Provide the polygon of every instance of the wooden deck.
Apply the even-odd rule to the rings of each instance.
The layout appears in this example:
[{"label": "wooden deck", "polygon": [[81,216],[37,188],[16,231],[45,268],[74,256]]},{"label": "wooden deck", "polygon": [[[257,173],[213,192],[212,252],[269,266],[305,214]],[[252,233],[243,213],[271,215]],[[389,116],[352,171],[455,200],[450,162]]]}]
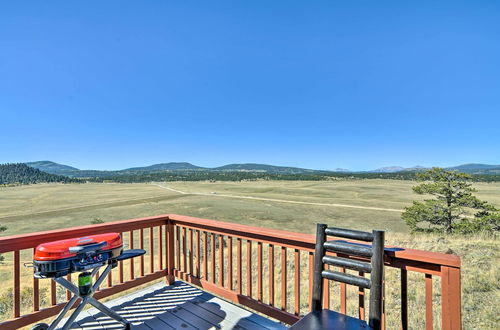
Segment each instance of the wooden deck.
[{"label": "wooden deck", "polygon": [[[134,324],[133,329],[287,329],[284,325],[261,316],[210,294],[197,288],[177,280],[171,287],[161,283],[153,285],[129,295],[107,302],[105,304]],[[71,328],[78,329],[120,329],[124,328],[119,323],[104,315],[97,310],[93,308],[82,312]]]}]

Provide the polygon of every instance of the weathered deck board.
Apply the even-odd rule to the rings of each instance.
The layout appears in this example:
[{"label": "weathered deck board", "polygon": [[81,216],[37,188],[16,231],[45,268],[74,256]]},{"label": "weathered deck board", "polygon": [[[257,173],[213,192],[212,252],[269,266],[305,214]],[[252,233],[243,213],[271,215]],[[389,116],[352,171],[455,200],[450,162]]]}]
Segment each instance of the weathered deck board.
[{"label": "weathered deck board", "polygon": [[[159,283],[120,298],[107,302],[105,304],[134,324],[133,329],[204,329],[287,329],[282,324],[275,322],[210,294],[183,282],[179,281],[170,286]],[[122,329],[122,325],[93,308],[92,308],[82,312],[73,325],[73,329]]]}]

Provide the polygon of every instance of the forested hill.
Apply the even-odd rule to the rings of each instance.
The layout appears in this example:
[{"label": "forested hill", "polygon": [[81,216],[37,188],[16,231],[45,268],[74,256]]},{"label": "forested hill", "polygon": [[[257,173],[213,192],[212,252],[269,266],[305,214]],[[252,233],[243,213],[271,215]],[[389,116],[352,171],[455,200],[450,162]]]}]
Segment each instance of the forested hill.
[{"label": "forested hill", "polygon": [[50,183],[59,182],[64,183],[77,182],[81,182],[80,180],[59,175],[50,174],[29,166],[23,163],[15,163],[13,164],[0,164],[0,185],[5,184],[28,184],[39,183],[52,182]]}]

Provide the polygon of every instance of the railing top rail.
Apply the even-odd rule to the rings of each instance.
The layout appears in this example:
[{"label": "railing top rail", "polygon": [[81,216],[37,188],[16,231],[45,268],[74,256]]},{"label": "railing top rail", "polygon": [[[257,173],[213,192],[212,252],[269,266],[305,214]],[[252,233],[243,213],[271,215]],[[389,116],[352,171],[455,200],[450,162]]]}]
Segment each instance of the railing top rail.
[{"label": "railing top rail", "polygon": [[64,239],[92,234],[97,234],[109,232],[122,232],[155,226],[165,224],[168,219],[167,215],[161,215],[157,216],[140,218],[110,222],[99,224],[74,227],[40,232],[0,237],[0,253],[32,248],[42,243],[51,241]]},{"label": "railing top rail", "polygon": [[[306,234],[274,229],[258,227],[213,220],[205,219],[174,214],[168,214],[168,218],[175,224],[183,225],[208,230],[212,230],[218,232],[223,232],[231,235],[247,237],[272,243],[293,245],[299,247],[304,247],[312,251],[314,250],[315,236],[311,234]],[[429,263],[443,266],[454,267],[460,267],[460,257],[455,255],[419,250],[396,247],[386,246],[386,255],[392,259],[407,260],[416,262]]]}]

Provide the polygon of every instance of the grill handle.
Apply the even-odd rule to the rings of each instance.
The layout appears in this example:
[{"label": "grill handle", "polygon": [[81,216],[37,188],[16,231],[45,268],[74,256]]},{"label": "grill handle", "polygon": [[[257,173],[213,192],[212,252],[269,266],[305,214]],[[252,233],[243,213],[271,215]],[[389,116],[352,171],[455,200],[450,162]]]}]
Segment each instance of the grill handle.
[{"label": "grill handle", "polygon": [[79,253],[77,254],[83,253],[94,252],[99,250],[103,247],[107,245],[107,244],[104,240],[103,242],[85,245],[84,245],[69,247],[69,252],[72,253]]}]

